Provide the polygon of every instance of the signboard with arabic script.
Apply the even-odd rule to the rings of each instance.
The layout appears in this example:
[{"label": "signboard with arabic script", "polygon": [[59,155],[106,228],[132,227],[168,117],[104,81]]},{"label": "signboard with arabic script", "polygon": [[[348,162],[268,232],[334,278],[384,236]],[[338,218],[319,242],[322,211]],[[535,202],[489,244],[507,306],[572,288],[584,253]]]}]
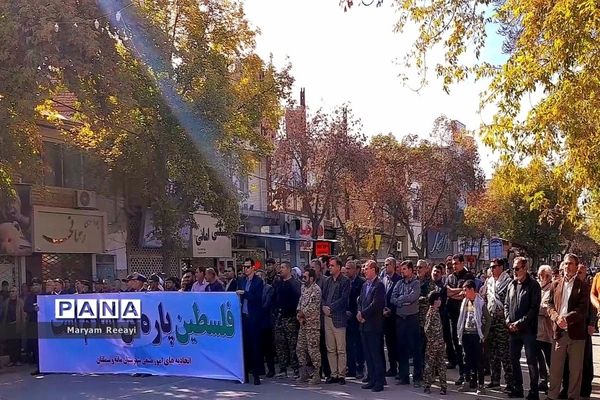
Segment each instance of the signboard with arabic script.
[{"label": "signboard with arabic script", "polygon": [[193,215],[197,226],[192,232],[192,257],[217,258],[232,258],[232,248],[231,239],[219,223],[219,221],[208,214],[201,213],[197,213]]},{"label": "signboard with arabic script", "polygon": [[[40,371],[47,373],[91,373],[122,374],[145,373],[156,375],[198,377],[244,381],[241,312],[240,302],[236,293],[220,292],[205,293],[189,292],[143,292],[135,293],[95,294],[71,296],[38,296],[39,309],[38,318]],[[139,300],[141,316],[124,320],[106,317],[107,311],[100,306],[109,302],[92,301],[101,299],[120,299],[119,304],[129,304]],[[55,301],[62,300],[76,299],[75,319],[56,318]],[[137,305],[122,313],[116,310],[116,315],[129,315],[137,310]],[[87,298],[91,306],[85,306]]]},{"label": "signboard with arabic script", "polygon": [[34,248],[36,252],[55,253],[93,253],[100,254],[106,252],[106,213],[95,211],[80,210],[34,206],[33,217],[33,230]]}]

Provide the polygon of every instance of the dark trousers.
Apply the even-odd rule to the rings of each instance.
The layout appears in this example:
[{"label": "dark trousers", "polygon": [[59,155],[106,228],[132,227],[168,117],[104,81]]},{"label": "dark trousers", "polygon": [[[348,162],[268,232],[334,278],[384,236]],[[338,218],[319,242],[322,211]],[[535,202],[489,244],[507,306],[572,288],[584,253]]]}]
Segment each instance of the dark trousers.
[{"label": "dark trousers", "polygon": [[359,326],[358,322],[355,318],[354,321],[350,320],[348,322],[346,330],[346,347],[348,376],[355,376],[364,372],[365,357],[364,355],[361,334],[359,330]]},{"label": "dark trousers", "polygon": [[449,312],[449,319],[451,334],[451,343],[453,348],[454,354],[454,359],[459,368],[460,375],[464,375],[463,347],[459,344],[458,335],[458,331],[457,327],[460,312]]},{"label": "dark trousers", "polygon": [[481,387],[484,383],[484,358],[482,352],[483,346],[478,334],[467,334],[463,333],[462,339],[465,355],[465,361],[464,370],[466,383],[476,381]]},{"label": "dark trousers", "polygon": [[396,331],[398,347],[399,375],[400,381],[409,382],[409,359],[412,355],[413,361],[413,380],[418,381],[422,379],[422,365],[423,361],[421,358],[421,342],[419,336],[420,331],[418,313],[404,318],[398,316],[396,322]]},{"label": "dark trousers", "polygon": [[[590,397],[592,392],[592,382],[594,377],[593,360],[592,347],[592,343],[591,336],[588,336],[585,345],[584,352],[582,376],[582,380],[580,394],[581,397]],[[566,392],[568,391],[569,383],[569,376],[568,357],[567,355],[563,376],[563,391]]]},{"label": "dark trousers", "polygon": [[247,377],[250,372],[255,377],[259,377],[263,366],[262,356],[260,346],[256,344],[256,339],[260,332],[257,321],[254,321],[245,314],[242,314],[243,341],[244,349],[245,376]]},{"label": "dark trousers", "polygon": [[456,355],[453,344],[449,318],[447,312],[443,311],[441,314],[443,334],[443,337],[445,345],[448,363],[454,366],[457,364]]},{"label": "dark trousers", "polygon": [[6,340],[7,354],[8,352],[10,362],[12,363],[21,362],[21,338],[16,329],[16,324],[7,324],[5,333],[7,338]]},{"label": "dark trousers", "polygon": [[368,371],[369,384],[371,384],[376,388],[383,388],[385,381],[385,361],[381,357],[383,353],[383,332],[362,332],[362,344]]},{"label": "dark trousers", "polygon": [[[260,336],[261,344],[261,350],[267,365],[268,371],[273,372],[275,371],[274,362],[275,358],[274,341],[273,327],[263,328]],[[264,366],[261,361],[261,374],[264,370]]]},{"label": "dark trousers", "polygon": [[537,361],[537,349],[536,334],[524,334],[518,333],[516,334],[510,334],[510,342],[509,342],[511,362],[513,371],[515,389],[518,391],[523,391],[523,377],[520,363],[521,353],[524,346],[530,378],[530,387],[529,392],[535,394],[539,393],[539,373]]},{"label": "dark trousers", "polygon": [[[387,348],[387,352],[389,365],[389,369],[392,373],[396,374],[398,370],[398,352],[396,344],[396,317],[394,314],[384,318],[384,330],[385,344]],[[383,361],[385,369],[385,356]]]},{"label": "dark trousers", "polygon": [[325,330],[322,322],[321,321],[320,338],[320,342],[321,366],[321,370],[322,374],[326,377],[331,377],[331,371],[328,360],[328,354],[325,341]]},{"label": "dark trousers", "polygon": [[552,347],[552,343],[549,342],[537,341],[537,351],[538,367],[539,371],[540,379],[549,382],[549,374],[551,359]]}]

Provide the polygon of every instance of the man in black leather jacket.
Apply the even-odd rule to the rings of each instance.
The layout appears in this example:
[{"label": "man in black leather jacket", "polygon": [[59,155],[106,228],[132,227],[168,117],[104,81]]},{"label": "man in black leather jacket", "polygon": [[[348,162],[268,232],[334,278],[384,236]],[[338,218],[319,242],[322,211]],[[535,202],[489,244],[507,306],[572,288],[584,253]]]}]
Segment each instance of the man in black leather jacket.
[{"label": "man in black leather jacket", "polygon": [[530,387],[527,400],[539,400],[539,374],[536,353],[537,320],[541,299],[541,289],[539,283],[530,277],[527,268],[527,259],[523,257],[518,257],[514,259],[513,267],[515,279],[509,286],[505,304],[505,316],[510,336],[509,343],[510,353],[514,377],[514,386],[509,393],[509,398],[523,398],[523,378],[520,363],[521,352],[524,345],[530,378]]}]

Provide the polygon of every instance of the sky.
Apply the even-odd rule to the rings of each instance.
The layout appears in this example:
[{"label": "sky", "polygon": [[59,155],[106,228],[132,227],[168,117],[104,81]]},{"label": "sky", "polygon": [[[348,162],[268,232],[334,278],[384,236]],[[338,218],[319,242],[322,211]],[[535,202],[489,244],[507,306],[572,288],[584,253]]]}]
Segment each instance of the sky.
[{"label": "sky", "polygon": [[[412,44],[415,32],[393,33],[397,15],[389,0],[381,7],[356,6],[345,13],[337,0],[245,0],[244,7],[249,22],[261,31],[257,39],[257,53],[266,60],[272,55],[275,65],[281,67],[290,61],[295,79],[294,98],[298,100],[301,86],[306,89],[306,101],[309,109],[331,109],[344,103],[349,103],[356,116],[361,119],[364,133],[370,136],[381,133],[392,133],[398,137],[410,134],[426,137],[432,128],[434,119],[441,115],[460,121],[470,130],[476,130],[482,123],[490,121],[491,109],[479,114],[479,94],[485,87],[485,83],[463,82],[452,87],[450,94],[443,92],[441,82],[431,72],[428,76],[429,85],[417,92],[401,83],[399,75],[403,71],[400,62]],[[493,61],[500,57],[500,39],[490,31],[492,39],[484,51],[484,57]],[[492,167],[489,161],[492,153],[480,144],[481,166],[487,176],[491,177]],[[439,51],[429,57],[428,63],[433,66],[443,54]],[[418,87],[416,79],[408,85]]]}]

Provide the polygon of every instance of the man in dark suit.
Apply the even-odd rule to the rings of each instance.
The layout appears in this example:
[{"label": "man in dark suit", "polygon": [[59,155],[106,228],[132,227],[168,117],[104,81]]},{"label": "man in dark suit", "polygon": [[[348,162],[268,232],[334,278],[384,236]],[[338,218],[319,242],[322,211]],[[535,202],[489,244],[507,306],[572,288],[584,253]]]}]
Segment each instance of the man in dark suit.
[{"label": "man in dark suit", "polygon": [[364,389],[370,389],[374,392],[379,392],[383,391],[385,383],[385,364],[382,358],[383,338],[383,311],[385,304],[385,288],[382,282],[377,278],[378,274],[377,262],[370,260],[365,264],[365,272],[366,282],[363,284],[358,302],[357,320],[359,321],[365,357],[369,374],[369,381],[361,387]]},{"label": "man in dark suit", "polygon": [[[391,377],[395,377],[398,372],[398,364],[397,355],[395,326],[396,324],[396,306],[391,303],[391,298],[395,284],[400,279],[400,275],[396,273],[396,261],[394,257],[390,257],[385,260],[385,273],[382,278],[382,282],[384,286],[385,294],[385,306],[383,312],[384,320],[383,325],[385,341],[387,349],[389,364],[389,368],[386,373],[386,376]],[[385,357],[383,357],[384,369],[385,367]]]},{"label": "man in dark suit", "polygon": [[[273,347],[274,339],[274,322],[273,307],[274,289],[272,285],[266,283],[266,275],[264,271],[260,270],[255,274],[265,282],[263,287],[262,304],[261,329],[260,335],[261,351],[266,361],[268,370],[266,374],[266,378],[272,378],[275,374],[274,359],[275,361],[275,351]],[[261,373],[264,371],[261,359]]]},{"label": "man in dark suit", "polygon": [[243,329],[244,351],[246,382],[248,382],[248,373],[251,369],[253,376],[255,385],[260,385],[260,372],[262,364],[262,357],[260,349],[256,344],[260,334],[261,322],[263,312],[262,309],[263,291],[264,283],[255,273],[254,262],[251,258],[246,258],[243,265],[244,271],[244,277],[240,280],[240,284],[236,293],[240,296],[240,300],[242,304],[242,323]]},{"label": "man in dark suit", "polygon": [[364,283],[365,279],[359,276],[356,260],[350,260],[346,262],[347,277],[351,280],[350,292],[347,315],[348,321],[346,332],[346,344],[348,375],[350,377],[355,377],[360,380],[363,379],[364,365],[365,361],[363,351],[359,323],[356,318],[357,312],[357,301]]},{"label": "man in dark suit", "polygon": [[577,272],[579,260],[575,254],[568,254],[564,257],[565,275],[553,283],[548,304],[548,314],[553,322],[554,338],[554,344],[551,358],[549,399],[558,400],[563,375],[565,360],[568,354],[569,364],[569,376],[568,399],[578,399],[580,395],[584,357],[585,342],[588,334],[586,319],[588,312],[590,290],[588,284],[577,278]]},{"label": "man in dark suit", "polygon": [[234,267],[232,266],[227,266],[225,270],[225,279],[226,277],[225,291],[232,292],[236,291],[237,289],[237,279]]}]

